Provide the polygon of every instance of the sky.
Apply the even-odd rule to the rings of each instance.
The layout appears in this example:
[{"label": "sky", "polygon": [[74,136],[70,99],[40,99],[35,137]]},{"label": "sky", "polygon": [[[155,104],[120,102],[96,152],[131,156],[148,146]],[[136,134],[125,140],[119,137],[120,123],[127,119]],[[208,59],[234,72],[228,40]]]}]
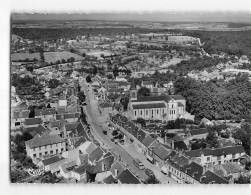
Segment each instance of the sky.
[{"label": "sky", "polygon": [[[109,20],[131,20],[164,21],[190,21],[194,20],[205,21],[210,21],[210,19],[216,21],[240,21],[247,22],[251,21],[251,0],[52,0],[36,0],[36,4],[31,0],[24,0],[20,1],[16,0],[10,0],[9,6],[12,13],[49,13],[45,15],[13,15],[13,19],[26,19],[30,20],[35,19],[91,19],[102,20],[100,19]],[[68,13],[68,15],[56,15],[51,13],[58,13],[56,14]]]}]

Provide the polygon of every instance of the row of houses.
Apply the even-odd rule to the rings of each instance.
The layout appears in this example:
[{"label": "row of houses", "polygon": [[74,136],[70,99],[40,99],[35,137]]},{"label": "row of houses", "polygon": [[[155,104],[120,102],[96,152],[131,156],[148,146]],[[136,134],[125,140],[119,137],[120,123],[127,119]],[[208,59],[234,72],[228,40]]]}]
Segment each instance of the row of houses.
[{"label": "row of houses", "polygon": [[132,143],[135,147],[137,151],[142,153],[146,158],[149,161],[165,174],[179,183],[215,183],[222,184],[233,183],[233,179],[237,179],[234,175],[228,172],[228,174],[218,174],[215,167],[219,166],[223,166],[231,164],[231,166],[239,167],[238,175],[245,173],[244,166],[240,162],[247,157],[243,146],[234,146],[212,149],[189,150],[179,136],[172,137],[172,144],[168,144],[160,139],[158,135],[150,133],[142,129],[140,129],[124,116],[117,114],[117,115],[110,117],[110,125],[119,130],[124,135],[124,139]]}]

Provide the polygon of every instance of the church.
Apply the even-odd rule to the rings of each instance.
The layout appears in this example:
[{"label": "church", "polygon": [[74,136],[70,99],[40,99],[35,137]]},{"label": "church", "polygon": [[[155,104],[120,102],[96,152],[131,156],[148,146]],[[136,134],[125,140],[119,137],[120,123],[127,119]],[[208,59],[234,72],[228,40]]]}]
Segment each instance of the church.
[{"label": "church", "polygon": [[166,121],[175,120],[179,118],[183,118],[191,120],[194,120],[194,115],[192,115],[185,110],[186,106],[186,101],[184,97],[180,95],[173,95],[161,94],[157,96],[143,96],[137,97],[137,90],[133,79],[131,84],[130,93],[130,100],[128,106],[128,113],[132,121],[133,120],[137,120],[137,118],[142,118],[149,121],[154,120],[158,120],[163,122]]}]

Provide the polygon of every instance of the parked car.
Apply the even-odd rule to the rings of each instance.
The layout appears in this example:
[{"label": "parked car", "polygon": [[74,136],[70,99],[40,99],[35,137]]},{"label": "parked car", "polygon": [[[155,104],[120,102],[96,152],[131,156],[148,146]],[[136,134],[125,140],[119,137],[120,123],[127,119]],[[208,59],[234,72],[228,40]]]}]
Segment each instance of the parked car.
[{"label": "parked car", "polygon": [[151,170],[147,168],[148,169],[145,169],[146,176],[147,174],[149,177],[154,176],[155,178],[154,172]]}]

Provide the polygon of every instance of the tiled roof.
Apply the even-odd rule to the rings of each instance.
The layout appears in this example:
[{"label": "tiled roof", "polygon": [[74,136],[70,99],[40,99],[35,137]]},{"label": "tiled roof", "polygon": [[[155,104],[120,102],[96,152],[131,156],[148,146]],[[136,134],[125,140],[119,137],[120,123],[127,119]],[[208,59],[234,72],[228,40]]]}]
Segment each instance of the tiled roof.
[{"label": "tiled roof", "polygon": [[65,142],[60,136],[56,135],[43,135],[45,136],[38,137],[34,137],[34,138],[30,140],[25,142],[29,147],[29,148],[33,148],[45,146],[59,143]]},{"label": "tiled roof", "polygon": [[56,114],[56,110],[53,108],[46,108],[44,109],[35,109],[35,116],[36,116],[51,115]]},{"label": "tiled roof", "polygon": [[210,184],[212,182],[215,184],[229,184],[229,181],[223,178],[212,172],[208,170],[208,172],[207,170],[203,176],[205,176],[201,178],[201,183],[204,184]]},{"label": "tiled roof", "polygon": [[175,154],[175,155],[171,157],[168,161],[175,166],[175,165],[180,168],[183,168],[188,165],[189,161],[190,160],[186,157],[182,155],[180,157],[179,154]]},{"label": "tiled roof", "polygon": [[237,164],[239,163],[233,162],[227,162],[229,163],[222,164],[222,166],[226,171],[228,174],[233,173],[240,173],[241,170],[242,172],[242,168]]},{"label": "tiled roof", "polygon": [[24,132],[28,133],[33,137],[38,134],[41,135],[47,130],[43,125],[39,125],[36,127],[30,127],[26,128],[26,131]]},{"label": "tiled roof", "polygon": [[52,164],[59,161],[63,159],[63,158],[58,155],[56,156],[55,156],[42,160],[42,161],[44,165],[45,166],[51,164]]},{"label": "tiled roof", "polygon": [[96,146],[93,142],[87,141],[86,142],[82,144],[78,147],[84,154],[85,151],[88,155],[89,154],[98,148],[97,145]]},{"label": "tiled roof", "polygon": [[200,179],[203,173],[203,167],[197,163],[193,161],[191,163],[184,167],[185,173],[196,180],[200,182]]},{"label": "tiled roof", "polygon": [[65,107],[57,107],[56,111],[57,109],[57,114],[67,113],[66,112],[66,111]]},{"label": "tiled roof", "polygon": [[27,118],[29,119],[25,119],[25,125],[35,125],[42,124],[42,119],[40,118]]},{"label": "tiled roof", "polygon": [[127,169],[125,170],[118,176],[118,180],[123,184],[140,184],[140,181]]},{"label": "tiled roof", "polygon": [[179,95],[169,95],[169,97],[175,100],[185,100],[185,98],[183,96]]},{"label": "tiled roof", "polygon": [[150,104],[138,104],[132,105],[133,109],[144,109],[159,108],[165,108],[166,107],[164,103],[152,103]]},{"label": "tiled roof", "polygon": [[167,149],[163,146],[160,144],[158,144],[155,148],[154,146],[153,153],[159,157],[160,159],[165,160],[167,159],[169,154],[170,154],[171,151]]},{"label": "tiled roof", "polygon": [[61,114],[56,114],[56,120],[60,120],[61,119],[63,115]]},{"label": "tiled roof", "polygon": [[53,129],[53,127],[60,127],[60,121],[58,120],[56,121],[52,121],[51,120],[50,125]]},{"label": "tiled roof", "polygon": [[241,153],[245,153],[243,146],[236,146],[232,147],[219,148],[213,149],[203,149],[187,151],[186,150],[185,155],[191,157],[200,157],[202,153],[206,156],[212,155],[213,156],[218,156],[232,154]]},{"label": "tiled roof", "polygon": [[[92,173],[96,173],[94,174],[100,173],[106,171],[108,171],[111,167],[112,163],[113,165],[114,160],[114,156],[109,156],[105,158],[96,162],[96,164],[93,170],[92,169]],[[102,166],[104,166],[104,170],[102,170]]]},{"label": "tiled roof", "polygon": [[148,147],[157,139],[150,137],[152,136],[148,135],[142,140],[142,144],[146,146],[147,147]]},{"label": "tiled roof", "polygon": [[125,167],[117,161],[115,161],[112,165],[110,169],[110,170],[115,177],[115,169],[117,169],[117,176],[119,176],[125,169]]},{"label": "tiled roof", "polygon": [[109,176],[103,180],[103,183],[106,184],[116,184],[117,182],[117,180],[112,177],[114,176],[111,175]]},{"label": "tiled roof", "polygon": [[97,148],[97,149],[90,153],[89,155],[89,159],[92,163],[95,159],[97,161],[102,157],[104,152],[99,148]]},{"label": "tiled roof", "polygon": [[139,96],[136,101],[135,99],[133,102],[142,102],[157,101],[164,101],[168,102],[170,99],[167,95],[164,95],[160,96]]},{"label": "tiled roof", "polygon": [[65,126],[66,131],[72,131],[77,129],[77,125],[80,124],[78,122],[74,122],[72,123],[66,123]]},{"label": "tiled roof", "polygon": [[19,112],[14,112],[13,117],[14,119],[21,118],[29,118],[29,115],[30,111],[28,110],[23,110]]},{"label": "tiled roof", "polygon": [[75,113],[67,113],[63,114],[64,119],[68,119],[75,118]]},{"label": "tiled roof", "polygon": [[187,145],[183,142],[185,141],[176,141],[178,142],[174,142],[174,149],[183,150],[188,150]]}]

